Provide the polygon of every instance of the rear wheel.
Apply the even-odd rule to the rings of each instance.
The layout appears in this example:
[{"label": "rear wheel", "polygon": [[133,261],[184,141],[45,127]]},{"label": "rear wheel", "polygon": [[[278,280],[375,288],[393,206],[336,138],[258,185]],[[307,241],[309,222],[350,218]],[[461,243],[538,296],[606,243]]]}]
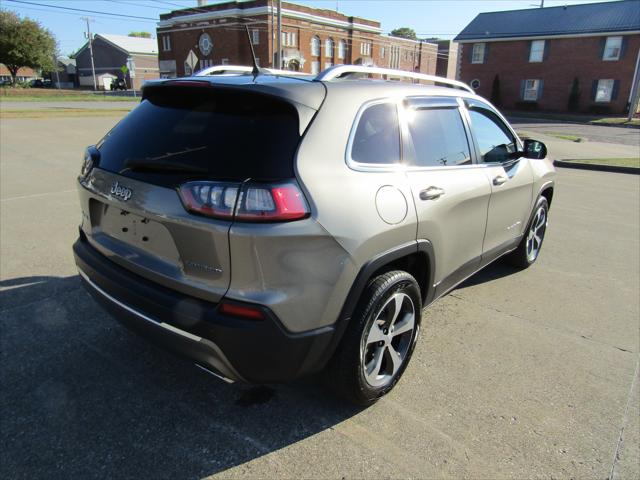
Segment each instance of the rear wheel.
[{"label": "rear wheel", "polygon": [[329,365],[328,375],[338,393],[354,403],[364,406],[372,404],[392,389],[401,377],[410,359],[416,341],[420,323],[421,301],[419,286],[411,275],[403,271],[392,271],[373,279],[362,296],[341,343]]},{"label": "rear wheel", "polygon": [[529,224],[526,232],[516,250],[506,257],[507,261],[513,265],[520,268],[526,268],[533,264],[537,259],[539,255],[547,228],[549,207],[546,198],[542,197],[537,202],[534,213]]}]

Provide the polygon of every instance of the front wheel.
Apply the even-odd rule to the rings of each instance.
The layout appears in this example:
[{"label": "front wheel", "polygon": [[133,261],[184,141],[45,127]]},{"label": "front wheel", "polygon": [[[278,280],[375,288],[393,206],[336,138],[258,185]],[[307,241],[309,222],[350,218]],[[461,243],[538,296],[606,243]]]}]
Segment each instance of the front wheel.
[{"label": "front wheel", "polygon": [[410,359],[418,335],[422,305],[419,287],[413,276],[403,271],[392,271],[373,279],[362,296],[341,343],[328,366],[327,372],[331,382],[339,394],[356,404],[363,406],[371,405],[393,388],[401,377]]},{"label": "front wheel", "polygon": [[548,221],[549,206],[546,198],[541,197],[537,203],[532,217],[526,232],[517,248],[505,258],[513,265],[520,268],[526,268],[533,264],[538,258],[546,232]]}]

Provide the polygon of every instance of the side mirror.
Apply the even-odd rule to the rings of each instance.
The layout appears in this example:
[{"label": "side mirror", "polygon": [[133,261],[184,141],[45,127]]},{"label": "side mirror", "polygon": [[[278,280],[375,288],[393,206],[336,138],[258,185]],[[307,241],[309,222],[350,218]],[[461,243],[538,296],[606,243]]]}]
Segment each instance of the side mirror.
[{"label": "side mirror", "polygon": [[535,159],[543,159],[547,157],[547,149],[546,145],[542,142],[536,140],[530,139],[524,139],[524,156],[528,158]]}]

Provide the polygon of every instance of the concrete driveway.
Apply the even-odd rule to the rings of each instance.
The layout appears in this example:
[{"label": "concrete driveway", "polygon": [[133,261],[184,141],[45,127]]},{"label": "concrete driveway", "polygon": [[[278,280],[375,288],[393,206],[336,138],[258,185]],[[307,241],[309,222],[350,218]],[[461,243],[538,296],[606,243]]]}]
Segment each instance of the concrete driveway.
[{"label": "concrete driveway", "polygon": [[342,404],[325,391],[315,378],[276,388],[228,386],[134,336],[101,311],[81,287],[70,255],[80,216],[73,185],[85,145],[94,143],[116,122],[116,117],[2,120],[0,149],[0,335],[0,476],[4,478],[197,478],[212,475],[222,478],[609,478],[638,479],[640,401],[638,396],[640,231],[640,177],[632,175],[560,170],[547,239],[538,263],[523,273],[500,265],[490,266],[424,312],[424,329],[408,371],[392,394],[366,411]]}]

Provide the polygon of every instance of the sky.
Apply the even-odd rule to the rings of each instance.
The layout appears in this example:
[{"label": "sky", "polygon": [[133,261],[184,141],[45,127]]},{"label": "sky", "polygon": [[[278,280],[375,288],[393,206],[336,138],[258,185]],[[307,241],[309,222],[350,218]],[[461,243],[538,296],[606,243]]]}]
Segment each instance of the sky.
[{"label": "sky", "polygon": [[[86,24],[80,17],[88,16],[92,18],[90,25],[93,33],[127,34],[132,31],[148,31],[155,37],[156,23],[160,14],[176,9],[197,6],[197,0],[0,0],[1,8],[11,10],[38,21],[53,33],[57,40],[60,53],[66,56],[84,45]],[[381,21],[383,31],[387,33],[398,27],[409,27],[414,29],[420,38],[438,37],[443,38],[452,38],[460,31],[480,12],[534,8],[539,8],[541,0],[331,0],[290,0],[291,2],[318,8],[337,10],[341,13]],[[589,0],[544,0],[545,7],[587,3]],[[69,9],[90,10],[96,13],[78,11]],[[209,5],[220,1],[209,0]]]}]

